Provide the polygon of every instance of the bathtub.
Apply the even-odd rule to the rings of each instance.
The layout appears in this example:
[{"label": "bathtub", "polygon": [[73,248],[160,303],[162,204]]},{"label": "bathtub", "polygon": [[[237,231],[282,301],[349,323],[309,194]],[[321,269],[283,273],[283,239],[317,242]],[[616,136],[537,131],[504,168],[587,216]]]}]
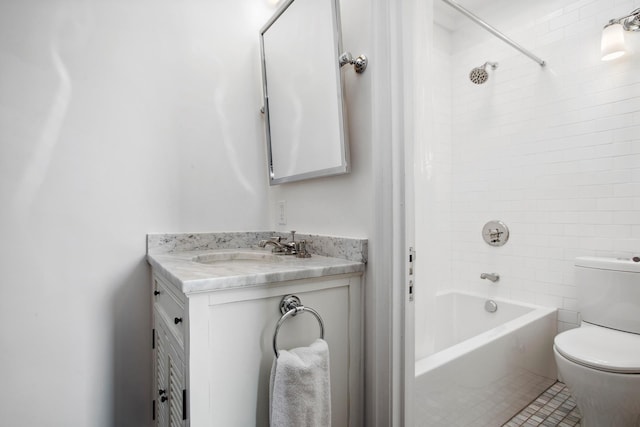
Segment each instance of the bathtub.
[{"label": "bathtub", "polygon": [[491,313],[484,309],[487,298],[459,292],[449,292],[436,295],[433,347],[434,353],[415,362],[415,427],[448,426],[499,427],[525,407],[556,380],[556,373],[552,347],[557,328],[556,309],[498,299],[494,299],[498,306],[497,312]]}]

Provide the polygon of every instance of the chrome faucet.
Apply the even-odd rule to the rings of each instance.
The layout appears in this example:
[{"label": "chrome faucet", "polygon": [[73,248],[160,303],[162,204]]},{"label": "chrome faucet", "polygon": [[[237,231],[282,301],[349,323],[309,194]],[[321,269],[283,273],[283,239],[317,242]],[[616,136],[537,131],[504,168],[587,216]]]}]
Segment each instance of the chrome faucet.
[{"label": "chrome faucet", "polygon": [[489,280],[493,282],[497,282],[500,278],[499,274],[497,273],[481,273],[480,278]]},{"label": "chrome faucet", "polygon": [[291,241],[282,243],[288,239],[280,236],[274,236],[267,240],[260,240],[257,246],[265,248],[268,245],[274,245],[272,252],[284,255],[295,255],[299,258],[307,258],[312,256],[306,249],[306,244],[313,242],[303,240],[299,241],[295,241],[295,235],[296,231],[291,231]]},{"label": "chrome faucet", "polygon": [[290,247],[286,244],[280,242],[287,239],[280,236],[274,236],[267,240],[260,240],[257,246],[264,248],[268,245],[274,245],[273,252],[280,253],[285,253],[289,251]]}]

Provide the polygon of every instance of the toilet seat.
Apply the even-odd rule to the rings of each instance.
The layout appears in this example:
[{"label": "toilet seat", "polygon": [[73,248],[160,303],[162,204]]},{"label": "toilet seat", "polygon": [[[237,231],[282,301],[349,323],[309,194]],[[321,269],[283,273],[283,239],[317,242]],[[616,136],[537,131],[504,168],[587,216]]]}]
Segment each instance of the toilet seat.
[{"label": "toilet seat", "polygon": [[607,372],[626,374],[640,374],[640,335],[592,325],[583,325],[582,327],[563,332],[555,337],[554,346],[560,355],[573,362],[587,367]]}]

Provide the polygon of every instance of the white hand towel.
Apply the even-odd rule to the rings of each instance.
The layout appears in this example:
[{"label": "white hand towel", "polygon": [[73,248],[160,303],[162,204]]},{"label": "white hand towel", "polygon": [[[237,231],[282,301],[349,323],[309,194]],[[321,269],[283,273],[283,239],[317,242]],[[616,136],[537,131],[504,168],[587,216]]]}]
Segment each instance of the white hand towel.
[{"label": "white hand towel", "polygon": [[329,352],[327,343],[323,339],[318,339],[308,347],[295,348],[289,351],[285,350],[279,350],[279,357],[275,359],[271,370],[270,391],[270,427],[329,427],[331,423],[331,402],[329,372]]}]

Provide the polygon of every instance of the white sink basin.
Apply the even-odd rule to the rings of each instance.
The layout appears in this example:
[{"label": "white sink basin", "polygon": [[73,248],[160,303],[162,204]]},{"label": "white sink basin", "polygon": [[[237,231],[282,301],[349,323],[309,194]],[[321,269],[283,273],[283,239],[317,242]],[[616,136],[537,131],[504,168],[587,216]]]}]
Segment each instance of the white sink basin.
[{"label": "white sink basin", "polygon": [[282,261],[282,256],[270,253],[243,251],[231,251],[227,252],[219,252],[200,255],[191,259],[194,262],[205,264],[266,264],[277,263]]}]

